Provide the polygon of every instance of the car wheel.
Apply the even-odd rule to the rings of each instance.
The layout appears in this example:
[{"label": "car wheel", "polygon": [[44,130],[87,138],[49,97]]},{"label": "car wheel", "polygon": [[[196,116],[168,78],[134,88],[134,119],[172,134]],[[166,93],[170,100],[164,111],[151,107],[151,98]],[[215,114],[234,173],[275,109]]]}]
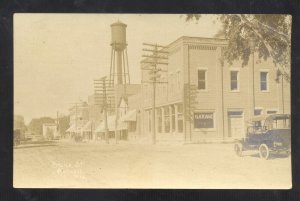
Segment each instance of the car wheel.
[{"label": "car wheel", "polygon": [[259,148],[259,154],[260,158],[267,160],[269,157],[270,152],[268,146],[265,144],[261,144]]},{"label": "car wheel", "polygon": [[242,155],[243,147],[241,143],[236,143],[234,146],[234,150],[237,156],[241,157]]}]

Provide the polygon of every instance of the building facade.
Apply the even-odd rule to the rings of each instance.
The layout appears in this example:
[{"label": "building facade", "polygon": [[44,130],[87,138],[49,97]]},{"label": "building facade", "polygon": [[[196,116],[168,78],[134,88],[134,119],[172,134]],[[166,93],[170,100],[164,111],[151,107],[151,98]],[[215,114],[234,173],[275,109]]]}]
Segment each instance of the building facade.
[{"label": "building facade", "polygon": [[[168,66],[159,66],[157,67],[166,70],[160,72],[160,82],[156,86],[156,103],[155,114],[156,136],[157,140],[194,141],[192,142],[204,141],[212,139],[233,139],[243,137],[250,122],[251,118],[257,115],[277,113],[290,113],[290,83],[284,79],[278,78],[277,69],[271,60],[264,61],[259,59],[256,53],[251,56],[247,66],[242,67],[242,62],[235,62],[231,65],[225,62],[221,62],[222,55],[227,45],[227,41],[223,39],[192,37],[186,37],[184,36],[167,46],[168,56]],[[146,83],[149,79],[149,72],[146,70],[142,70],[142,104],[141,108],[142,114],[142,136],[147,138],[151,137],[151,122],[153,94],[153,87],[151,83]],[[147,68],[146,64],[141,64],[143,69]]]},{"label": "building facade", "polygon": [[51,140],[55,139],[59,137],[59,133],[57,128],[57,124],[55,123],[44,123],[42,126],[42,134],[45,140],[46,139]]},{"label": "building facade", "polygon": [[81,102],[73,105],[69,110],[70,122],[70,126],[68,130],[67,128],[67,132],[71,134],[71,136],[75,134],[81,134],[82,136],[82,128],[88,123],[89,119],[89,108],[87,103],[85,102]]}]

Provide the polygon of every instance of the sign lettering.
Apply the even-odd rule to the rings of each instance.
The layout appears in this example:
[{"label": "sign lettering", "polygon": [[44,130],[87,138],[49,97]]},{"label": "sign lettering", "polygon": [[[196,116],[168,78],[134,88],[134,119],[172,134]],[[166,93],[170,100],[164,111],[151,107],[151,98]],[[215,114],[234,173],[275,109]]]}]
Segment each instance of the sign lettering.
[{"label": "sign lettering", "polygon": [[214,126],[214,114],[212,113],[194,113],[194,128],[213,128]]}]

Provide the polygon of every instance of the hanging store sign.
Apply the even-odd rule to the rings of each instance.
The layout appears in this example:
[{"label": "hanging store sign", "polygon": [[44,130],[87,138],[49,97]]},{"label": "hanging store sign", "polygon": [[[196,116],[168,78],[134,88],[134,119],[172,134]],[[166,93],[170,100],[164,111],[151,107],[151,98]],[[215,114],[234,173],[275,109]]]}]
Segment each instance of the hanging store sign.
[{"label": "hanging store sign", "polygon": [[211,112],[203,113],[195,112],[194,115],[194,128],[213,128],[214,126],[214,114]]}]

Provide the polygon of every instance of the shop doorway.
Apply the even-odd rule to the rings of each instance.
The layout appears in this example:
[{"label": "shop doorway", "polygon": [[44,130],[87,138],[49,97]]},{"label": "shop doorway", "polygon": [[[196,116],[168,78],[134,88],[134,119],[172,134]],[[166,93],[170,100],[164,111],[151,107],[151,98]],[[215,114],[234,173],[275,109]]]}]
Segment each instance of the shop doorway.
[{"label": "shop doorway", "polygon": [[244,120],[243,111],[229,111],[228,114],[228,129],[229,127],[228,137],[235,138],[240,138],[244,136]]}]

